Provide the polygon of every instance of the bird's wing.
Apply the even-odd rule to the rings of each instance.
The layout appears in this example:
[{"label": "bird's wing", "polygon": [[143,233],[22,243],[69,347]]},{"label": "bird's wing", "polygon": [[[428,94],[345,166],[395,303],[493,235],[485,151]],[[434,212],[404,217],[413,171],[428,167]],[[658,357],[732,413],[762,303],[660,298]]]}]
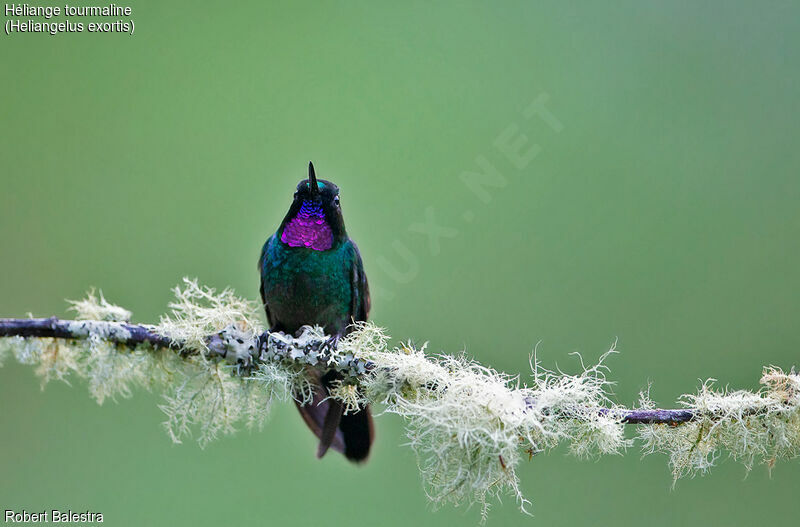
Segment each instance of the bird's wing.
[{"label": "bird's wing", "polygon": [[366,321],[370,310],[371,305],[368,282],[364,269],[362,260],[357,245],[351,241],[354,253],[352,268],[351,287],[352,285],[351,298],[351,316],[354,322]]},{"label": "bird's wing", "polygon": [[265,271],[264,267],[266,263],[266,252],[269,244],[273,237],[270,237],[266,242],[262,248],[258,263],[258,269],[260,277],[260,294],[262,299],[262,303],[265,309],[266,314],[269,326],[272,327],[274,324],[273,318],[269,308],[265,294],[264,279]]}]

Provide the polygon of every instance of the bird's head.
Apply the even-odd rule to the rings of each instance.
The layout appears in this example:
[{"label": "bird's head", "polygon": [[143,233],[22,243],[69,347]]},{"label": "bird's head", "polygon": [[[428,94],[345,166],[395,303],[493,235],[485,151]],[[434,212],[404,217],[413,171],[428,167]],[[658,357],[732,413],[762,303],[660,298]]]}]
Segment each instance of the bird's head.
[{"label": "bird's head", "polygon": [[331,249],[347,237],[339,201],[339,188],[334,184],[325,180],[317,179],[313,165],[309,163],[309,173],[308,178],[300,181],[295,191],[292,204],[278,231],[280,238],[283,243],[292,247],[304,247],[312,250],[321,251]]}]

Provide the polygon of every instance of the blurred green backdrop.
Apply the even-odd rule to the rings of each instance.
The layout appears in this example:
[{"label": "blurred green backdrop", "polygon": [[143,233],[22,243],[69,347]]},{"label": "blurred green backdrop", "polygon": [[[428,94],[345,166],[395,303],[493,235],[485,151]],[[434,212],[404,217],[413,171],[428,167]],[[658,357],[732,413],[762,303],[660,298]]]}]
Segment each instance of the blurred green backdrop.
[{"label": "blurred green backdrop", "polygon": [[[136,35],[2,35],[0,229],[0,316],[67,315],[64,298],[78,298],[93,284],[143,322],[155,321],[171,297],[170,290],[185,274],[257,299],[257,253],[286,211],[295,185],[312,158],[320,175],[339,184],[349,233],[359,243],[374,293],[373,319],[398,339],[430,340],[431,351],[467,352],[493,367],[526,374],[529,354],[539,340],[543,364],[575,371],[574,350],[594,361],[618,336],[621,353],[610,361],[618,402],[629,405],[651,380],[653,397],[665,407],[712,375],[731,387],[756,388],[763,364],[790,367],[798,362],[800,152],[797,147],[800,46],[800,10],[796,3],[620,3],[591,6],[558,2],[444,3],[171,2],[132,2]],[[399,419],[380,416],[374,456],[365,467],[352,467],[339,456],[314,459],[315,442],[290,405],[278,406],[263,432],[242,432],[200,450],[196,444],[172,445],[159,426],[158,394],[139,393],[132,399],[97,407],[81,385],[50,384],[42,393],[30,369],[11,363],[0,369],[0,507],[32,510],[55,507],[102,511],[109,525],[442,525],[478,522],[478,510],[429,510]],[[533,501],[533,518],[520,514],[510,499],[491,511],[492,525],[744,525],[795,522],[800,466],[796,461],[777,465],[771,480],[763,466],[746,478],[742,466],[723,460],[709,476],[679,482],[674,491],[664,457],[630,454],[587,463],[558,450],[521,466],[524,491]],[[500,172],[505,183],[472,193],[459,174],[477,170],[480,155]],[[540,153],[518,169],[494,143],[504,133]],[[561,132],[523,110],[544,92]],[[450,231],[440,239],[418,232],[427,214]]]}]

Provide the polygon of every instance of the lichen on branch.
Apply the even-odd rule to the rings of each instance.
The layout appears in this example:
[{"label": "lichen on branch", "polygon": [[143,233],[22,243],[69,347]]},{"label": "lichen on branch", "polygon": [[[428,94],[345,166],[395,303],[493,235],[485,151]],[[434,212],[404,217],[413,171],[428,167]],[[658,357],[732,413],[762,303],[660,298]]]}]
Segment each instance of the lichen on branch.
[{"label": "lichen on branch", "polygon": [[[239,426],[261,427],[274,401],[310,402],[313,390],[309,369],[338,370],[344,377],[330,392],[349,412],[369,403],[406,420],[409,445],[416,451],[426,493],[434,503],[480,503],[485,515],[490,498],[511,494],[523,510],[528,502],[521,492],[517,469],[523,460],[565,443],[573,454],[583,457],[621,453],[638,441],[644,453],[665,453],[675,478],[707,471],[724,451],[750,469],[758,461],[772,467],[776,460],[800,455],[800,375],[771,367],[764,370],[761,390],[756,392],[715,390],[711,381],[679,400],[685,410],[658,410],[647,394],[643,394],[638,408],[628,409],[612,403],[605,362],[614,347],[593,366],[582,366],[573,374],[547,370],[533,359],[530,377],[511,376],[482,365],[464,356],[432,355],[407,343],[392,348],[385,332],[373,324],[360,323],[332,349],[320,328],[306,327],[298,337],[262,331],[257,304],[240,298],[227,289],[219,293],[186,278],[182,286],[174,289],[175,299],[158,325],[133,325],[130,312],[91,292],[83,300],[71,303],[80,320],[34,319],[0,319],[0,365],[11,355],[20,363],[34,366],[44,385],[51,380],[86,379],[91,395],[99,402],[132,396],[135,388],[163,390],[164,425],[171,439],[178,443],[193,435],[202,446],[219,436],[235,432]],[[635,437],[625,436],[625,423],[638,423]]]}]

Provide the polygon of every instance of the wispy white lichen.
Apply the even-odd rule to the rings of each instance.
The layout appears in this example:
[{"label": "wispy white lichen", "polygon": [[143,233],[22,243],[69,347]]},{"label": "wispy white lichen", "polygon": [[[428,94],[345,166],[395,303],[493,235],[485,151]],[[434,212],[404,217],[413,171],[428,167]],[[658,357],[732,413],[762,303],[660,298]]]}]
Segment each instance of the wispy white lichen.
[{"label": "wispy white lichen", "polygon": [[250,426],[259,426],[267,416],[270,405],[270,392],[231,374],[231,366],[224,363],[210,361],[199,355],[186,358],[187,365],[180,370],[165,396],[165,401],[160,407],[167,416],[167,420],[164,425],[170,437],[174,442],[179,443],[186,437],[197,431],[197,439],[202,447],[220,435],[235,433],[237,423],[244,422]]},{"label": "wispy white lichen", "polygon": [[235,326],[239,331],[246,332],[251,339],[263,331],[258,317],[256,304],[236,296],[232,290],[226,289],[218,293],[213,289],[199,285],[196,279],[183,278],[183,287],[178,286],[173,289],[175,300],[169,304],[172,312],[161,317],[161,322],[154,328],[157,332],[179,342],[184,346],[195,349],[206,349],[206,336],[219,332],[229,326]]},{"label": "wispy white lichen", "polygon": [[75,301],[68,301],[71,305],[69,309],[76,312],[76,318],[79,320],[90,320],[120,322],[129,322],[133,314],[126,309],[114,304],[109,303],[104,297],[101,290],[98,294],[94,289],[90,289],[87,293],[86,298]]},{"label": "wispy white lichen", "polygon": [[[319,328],[307,328],[297,337],[274,333],[262,339],[256,305],[227,290],[217,293],[194,280],[184,280],[160,325],[148,327],[174,342],[170,350],[130,342],[129,312],[90,292],[86,299],[72,303],[80,319],[67,325],[74,339],[0,337],[0,365],[9,355],[35,368],[42,381],[86,378],[91,395],[98,401],[131,396],[136,388],[164,390],[165,428],[175,443],[193,435],[203,446],[220,435],[231,434],[240,426],[261,427],[273,401],[311,402],[314,388],[309,368],[334,368],[344,377],[332,386],[330,396],[341,400],[348,414],[367,404],[406,419],[409,444],[417,453],[426,493],[434,503],[480,503],[485,515],[491,498],[511,494],[523,510],[528,502],[521,492],[517,469],[521,461],[565,442],[578,457],[620,453],[633,444],[625,435],[623,419],[628,410],[613,404],[606,375],[606,353],[595,366],[581,366],[575,374],[547,370],[532,360],[532,375],[526,381],[478,364],[464,356],[432,355],[409,344],[391,348],[387,334],[375,325],[361,323],[333,349]],[[724,451],[749,469],[759,460],[771,467],[777,459],[800,456],[800,375],[768,367],[762,377],[763,388],[757,392],[718,390],[708,381],[695,393],[680,400],[695,418],[681,425],[639,425],[637,437],[645,453],[661,452],[667,455],[675,478],[707,471]],[[640,408],[656,407],[647,394],[642,394]]]},{"label": "wispy white lichen", "polygon": [[[407,420],[410,445],[417,453],[428,496],[436,503],[479,502],[486,511],[488,497],[511,493],[523,509],[527,501],[521,493],[516,469],[521,459],[568,440],[577,454],[618,452],[627,445],[619,418],[599,410],[608,406],[601,366],[587,368],[578,375],[557,374],[534,366],[532,384],[525,387],[517,377],[508,376],[463,357],[440,356],[431,357],[409,345],[395,350],[372,351],[368,356],[376,365],[375,372],[362,382],[368,398],[385,406],[386,411],[400,415]],[[367,327],[360,331],[375,331]]]},{"label": "wispy white lichen", "polygon": [[2,367],[10,355],[12,355],[14,349],[20,345],[19,340],[23,339],[20,337],[10,337],[8,338],[0,338],[0,367]]},{"label": "wispy white lichen", "polygon": [[[750,470],[756,461],[762,461],[771,468],[777,459],[797,457],[800,452],[800,376],[793,371],[786,373],[776,368],[766,368],[761,378],[762,388],[759,392],[718,390],[713,389],[713,380],[706,381],[696,394],[683,395],[680,403],[694,411],[698,418],[680,426],[659,425],[639,426],[638,431],[645,453],[662,452],[668,456],[674,479],[709,471],[723,451]],[[653,408],[654,404],[647,394],[642,394],[640,404],[644,408]]]},{"label": "wispy white lichen", "polygon": [[89,345],[87,366],[85,371],[90,393],[100,405],[108,398],[114,400],[118,397],[127,398],[131,397],[135,388],[139,387],[147,389],[159,386],[167,379],[164,364],[173,359],[175,354],[155,351],[146,346],[140,346],[127,350],[121,350],[116,346],[93,335],[87,341]]},{"label": "wispy white lichen", "polygon": [[85,378],[85,372],[88,361],[88,342],[72,342],[49,338],[35,339],[24,339],[17,337],[12,337],[16,343],[13,349],[16,360],[23,364],[35,366],[36,373],[41,379],[42,388],[50,380],[59,380],[69,383],[69,378],[73,373]]}]

